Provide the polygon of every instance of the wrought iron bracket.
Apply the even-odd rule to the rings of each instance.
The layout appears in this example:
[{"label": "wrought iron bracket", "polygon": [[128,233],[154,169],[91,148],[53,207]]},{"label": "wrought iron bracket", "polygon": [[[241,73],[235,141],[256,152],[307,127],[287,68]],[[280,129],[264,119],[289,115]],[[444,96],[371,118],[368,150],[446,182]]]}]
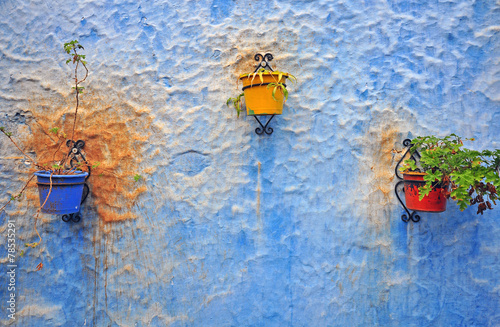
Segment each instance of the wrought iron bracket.
[{"label": "wrought iron bracket", "polygon": [[[254,57],[255,60],[259,63],[253,72],[257,72],[259,69],[263,68],[272,72],[273,70],[270,65],[269,62],[273,60],[273,56],[271,53],[267,53],[263,55],[259,53],[257,53]],[[273,133],[273,128],[269,127],[268,126],[270,122],[274,117],[276,115],[273,115],[269,118],[265,124],[265,125],[259,120],[258,115],[254,115],[255,120],[256,119],[260,126],[255,129],[255,133],[259,135],[265,134],[270,135]],[[265,116],[263,115],[259,115],[260,117]]]},{"label": "wrought iron bracket", "polygon": [[[83,164],[87,166],[88,170],[88,174],[85,180],[89,178],[91,174],[91,165],[87,161],[83,150],[85,143],[82,139],[75,142],[72,140],[67,140],[66,143],[67,147],[70,149],[68,154],[69,162],[69,170],[75,170],[79,166]],[[78,213],[64,214],[61,219],[65,222],[79,222],[82,217],[79,211]],[[82,195],[81,206],[85,201],[90,193],[90,189],[87,183],[84,183],[84,187]]]},{"label": "wrought iron bracket", "polygon": [[[400,198],[398,190],[401,191],[401,186],[404,186],[403,176],[401,176],[399,171],[399,167],[409,152],[412,146],[410,138],[403,141],[403,147],[407,148],[405,152],[401,158],[398,162],[395,168],[395,173],[396,177],[400,180],[395,186],[395,193],[398,200],[404,209],[405,209],[406,213],[401,216],[401,219],[405,222],[411,221],[416,222],[420,221],[420,217],[415,210],[411,212],[406,206],[403,200]],[[417,162],[420,158],[420,154],[416,151],[414,153],[410,153],[410,157]]]},{"label": "wrought iron bracket", "polygon": [[273,129],[270,127],[268,127],[268,125],[275,115],[272,115],[267,121],[265,125],[262,124],[262,123],[257,116],[254,116],[254,117],[260,125],[262,127],[257,127],[255,130],[256,134],[261,135],[264,133],[268,134],[266,135],[270,135],[273,133]]},{"label": "wrought iron bracket", "polygon": [[78,213],[65,214],[62,216],[62,220],[65,222],[71,222],[69,221],[75,222],[79,222],[81,220],[81,216],[80,212],[76,212]]},{"label": "wrought iron bracket", "polygon": [[274,71],[271,67],[269,63],[269,62],[273,60],[274,56],[270,53],[265,53],[267,54],[263,55],[259,53],[254,56],[254,59],[259,62],[259,64],[254,71],[255,72],[256,72],[261,68],[263,68],[267,70]]}]

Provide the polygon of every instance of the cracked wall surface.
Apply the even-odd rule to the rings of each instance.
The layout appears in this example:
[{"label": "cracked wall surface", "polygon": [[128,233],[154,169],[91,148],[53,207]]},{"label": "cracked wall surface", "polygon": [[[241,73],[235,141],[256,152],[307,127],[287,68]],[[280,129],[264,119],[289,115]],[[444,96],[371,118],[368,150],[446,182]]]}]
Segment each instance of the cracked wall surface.
[{"label": "cracked wall surface", "polygon": [[[0,215],[0,324],[19,326],[488,326],[500,325],[499,207],[478,217],[473,207],[462,212],[451,201],[443,214],[421,214],[421,222],[405,224],[399,219],[403,212],[394,194],[394,168],[401,155],[404,138],[432,134],[442,136],[452,133],[475,138],[474,149],[500,148],[500,3],[495,0],[418,1],[414,0],[290,1],[232,0],[151,1],[105,0],[64,2],[50,1],[4,0],[0,2],[0,125],[11,131],[25,150],[40,161],[49,160],[58,143],[47,130],[59,126],[68,133],[74,118],[71,67],[65,64],[64,43],[77,38],[84,47],[90,72],[81,101],[75,137],[85,140],[87,157],[102,164],[90,179],[91,191],[78,224],[64,223],[59,216],[43,215],[36,225],[44,241],[34,250],[23,245],[37,240],[33,217],[38,199],[34,182],[20,202],[11,203]],[[290,95],[282,115],[272,119],[272,136],[255,135],[256,121],[227,107],[225,100],[238,94],[237,76],[255,69],[254,54],[272,52],[274,68],[296,75],[298,82],[288,85]],[[21,188],[33,169],[3,136],[0,140],[0,206]],[[27,253],[18,259],[16,321],[8,321],[6,307],[7,222],[15,219],[18,250]]]}]

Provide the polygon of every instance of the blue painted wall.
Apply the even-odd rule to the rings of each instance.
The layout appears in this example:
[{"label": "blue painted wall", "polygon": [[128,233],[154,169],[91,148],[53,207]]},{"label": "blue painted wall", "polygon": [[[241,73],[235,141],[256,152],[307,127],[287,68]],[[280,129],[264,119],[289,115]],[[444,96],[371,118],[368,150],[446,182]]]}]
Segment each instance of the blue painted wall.
[{"label": "blue painted wall", "polygon": [[[91,72],[83,96],[78,135],[103,164],[106,183],[93,176],[91,197],[84,207],[82,223],[68,225],[55,216],[43,216],[37,225],[44,241],[18,260],[16,322],[7,319],[6,219],[16,220],[18,252],[24,249],[23,243],[37,241],[33,223],[37,191],[32,185],[25,200],[0,213],[1,303],[0,322],[14,326],[494,326],[499,325],[500,207],[477,217],[473,208],[462,213],[454,203],[442,214],[423,214],[420,223],[402,223],[402,211],[394,195],[394,168],[401,155],[403,139],[418,135],[455,133],[476,139],[473,148],[500,148],[500,4],[496,0],[406,1],[379,0],[327,1],[149,1],[103,0],[74,2],[1,0],[0,5],[0,125],[8,127],[32,154],[41,157],[37,144],[48,137],[42,133],[56,123],[67,127],[73,107],[71,91],[71,68],[64,64],[63,43],[76,38],[84,45]],[[254,53],[273,52],[275,68],[294,74],[299,82],[289,87],[290,95],[283,115],[272,120],[273,136],[257,136],[255,119],[244,115],[237,120],[235,111],[225,107],[225,99],[238,93],[235,83],[238,74],[252,71]],[[0,204],[22,187],[29,168],[4,137],[0,142]],[[138,172],[145,178],[137,183],[131,177]],[[43,270],[35,271],[37,263],[43,262]]]}]

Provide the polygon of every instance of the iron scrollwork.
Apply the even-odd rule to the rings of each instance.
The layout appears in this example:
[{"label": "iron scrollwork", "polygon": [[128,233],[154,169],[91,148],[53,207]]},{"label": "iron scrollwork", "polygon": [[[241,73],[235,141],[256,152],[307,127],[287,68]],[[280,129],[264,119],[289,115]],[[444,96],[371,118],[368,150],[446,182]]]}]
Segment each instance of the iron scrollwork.
[{"label": "iron scrollwork", "polygon": [[[258,72],[261,68],[268,70],[272,72],[274,71],[271,67],[269,63],[269,62],[273,60],[274,56],[270,53],[267,53],[263,55],[259,53],[257,53],[254,57],[255,61],[258,61],[259,63],[254,71],[254,72]],[[275,115],[273,115],[269,118],[265,124],[262,123],[257,116],[258,115],[254,115],[254,117],[259,124],[260,126],[255,129],[255,133],[259,135],[265,134],[270,135],[273,133],[273,129],[270,127],[268,127],[268,125]],[[266,84],[261,84],[264,85]]]},{"label": "iron scrollwork", "polygon": [[261,127],[257,127],[255,130],[256,134],[261,135],[265,132],[267,135],[271,135],[273,133],[273,129],[270,127],[268,127],[268,125],[275,115],[272,115],[267,121],[265,125],[263,125],[261,121],[256,117],[258,116],[254,116],[258,123],[259,123]]},{"label": "iron scrollwork", "polygon": [[65,222],[69,222],[70,221],[75,222],[75,223],[80,221],[81,219],[81,215],[78,211],[77,213],[65,214],[62,216],[62,220]]},{"label": "iron scrollwork", "polygon": [[[410,211],[400,197],[398,192],[398,188],[400,189],[401,186],[404,186],[403,176],[401,176],[399,171],[399,167],[413,146],[410,139],[405,139],[403,142],[403,146],[407,148],[405,152],[401,158],[398,162],[395,168],[395,173],[396,177],[400,180],[395,186],[395,193],[398,200],[405,210],[407,214],[402,214],[401,219],[405,222],[411,221],[416,222],[420,221],[420,217],[416,211]],[[410,154],[410,158],[418,162],[420,158],[420,154],[416,151]]]},{"label": "iron scrollwork", "polygon": [[263,55],[259,53],[254,56],[254,59],[259,62],[259,64],[256,68],[254,72],[256,72],[261,68],[263,68],[267,70],[274,71],[269,64],[269,62],[273,60],[274,56],[270,53],[265,53],[267,54]]},{"label": "iron scrollwork", "polygon": [[[91,173],[91,165],[87,161],[83,150],[85,143],[82,139],[75,142],[72,140],[67,140],[66,143],[67,147],[70,148],[68,155],[69,161],[69,170],[75,170],[79,165],[85,164],[88,170],[88,174],[85,179],[86,180],[90,177]],[[64,214],[61,219],[65,222],[79,222],[82,217],[79,211],[78,213]],[[90,192],[88,184],[84,182],[82,197],[81,201],[81,205],[84,203]]]}]

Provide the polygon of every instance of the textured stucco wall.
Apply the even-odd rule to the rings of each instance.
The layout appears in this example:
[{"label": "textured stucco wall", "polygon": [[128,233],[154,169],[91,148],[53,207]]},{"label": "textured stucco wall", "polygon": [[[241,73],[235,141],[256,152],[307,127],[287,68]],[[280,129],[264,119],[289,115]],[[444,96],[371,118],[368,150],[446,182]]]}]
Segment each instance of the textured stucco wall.
[{"label": "textured stucco wall", "polygon": [[[44,243],[18,260],[16,326],[500,326],[499,208],[477,217],[473,209],[461,213],[454,203],[442,214],[422,214],[422,222],[405,224],[400,219],[402,210],[393,194],[393,170],[404,138],[424,134],[446,135],[451,132],[476,139],[475,148],[500,147],[500,3],[494,0],[406,1],[379,0],[319,1],[249,1],[235,0],[191,1],[49,1],[1,0],[0,5],[0,124],[9,128],[38,159],[47,152],[32,145],[55,146],[45,133],[56,124],[68,128],[72,118],[71,69],[64,64],[63,43],[76,38],[85,46],[90,72],[83,101],[77,138],[86,139],[89,156],[103,163],[104,176],[92,178],[92,191],[81,224],[65,224],[56,216],[45,215],[38,225]],[[225,106],[225,98],[236,95],[236,75],[252,70],[254,53],[269,51],[275,55],[274,66],[297,76],[298,84],[289,86],[290,96],[283,115],[272,120],[273,136],[256,136],[254,119],[245,115],[236,120],[236,113]],[[6,229],[6,218],[16,219],[18,245],[37,240],[33,226],[35,187],[31,187],[26,199],[0,214],[0,299],[0,322],[7,324]],[[5,138],[0,138],[0,204],[21,187],[29,169]],[[132,178],[137,172],[146,178],[136,184]],[[38,262],[43,261],[43,270],[34,272]]]}]

